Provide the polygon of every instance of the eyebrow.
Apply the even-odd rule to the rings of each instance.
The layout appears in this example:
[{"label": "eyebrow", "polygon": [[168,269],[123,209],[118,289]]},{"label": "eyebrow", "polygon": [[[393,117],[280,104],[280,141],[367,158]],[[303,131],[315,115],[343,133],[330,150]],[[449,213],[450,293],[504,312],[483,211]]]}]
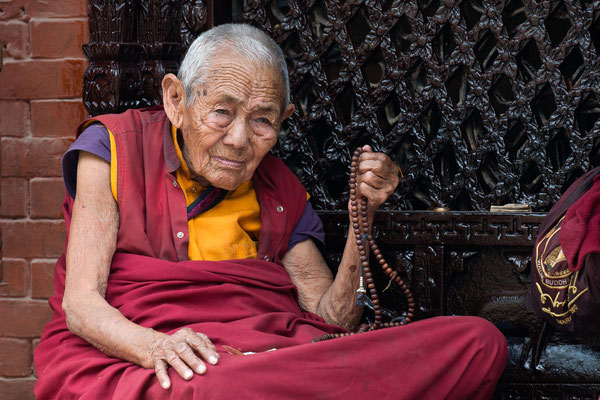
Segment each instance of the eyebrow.
[{"label": "eyebrow", "polygon": [[276,113],[276,111],[274,107],[270,106],[261,106],[257,108],[253,111],[260,111],[270,113],[268,112],[275,113]]},{"label": "eyebrow", "polygon": [[218,97],[218,101],[222,101],[234,103],[238,105],[244,104],[243,103],[243,101],[241,99],[228,94],[224,94]]},{"label": "eyebrow", "polygon": [[[233,103],[237,105],[243,105],[243,101],[241,99],[231,95],[227,94],[222,94],[224,95],[219,96],[218,101],[222,101],[229,102]],[[265,106],[260,106],[252,110],[252,112],[256,112],[257,111],[262,112],[273,113],[277,114],[277,110],[271,105],[263,105]]]}]

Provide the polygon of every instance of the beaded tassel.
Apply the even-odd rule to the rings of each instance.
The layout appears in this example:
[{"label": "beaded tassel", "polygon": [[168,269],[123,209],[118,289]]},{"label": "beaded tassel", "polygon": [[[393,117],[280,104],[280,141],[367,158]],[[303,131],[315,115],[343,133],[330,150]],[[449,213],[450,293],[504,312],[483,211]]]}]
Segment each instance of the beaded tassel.
[{"label": "beaded tassel", "polygon": [[357,295],[357,300],[356,305],[359,306],[363,306],[364,304],[364,297],[366,293],[363,282],[363,271],[361,268],[361,275],[359,279],[359,287],[356,291]]}]

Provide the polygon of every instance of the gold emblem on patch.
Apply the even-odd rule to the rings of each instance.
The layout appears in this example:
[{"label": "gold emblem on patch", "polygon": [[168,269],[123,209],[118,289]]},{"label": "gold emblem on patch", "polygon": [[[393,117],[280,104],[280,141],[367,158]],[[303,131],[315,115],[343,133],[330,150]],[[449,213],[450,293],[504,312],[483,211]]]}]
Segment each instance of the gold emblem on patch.
[{"label": "gold emblem on patch", "polygon": [[562,261],[566,261],[566,258],[562,250],[561,246],[558,246],[550,252],[550,253],[543,262],[546,272],[553,276],[552,271],[557,264]]}]

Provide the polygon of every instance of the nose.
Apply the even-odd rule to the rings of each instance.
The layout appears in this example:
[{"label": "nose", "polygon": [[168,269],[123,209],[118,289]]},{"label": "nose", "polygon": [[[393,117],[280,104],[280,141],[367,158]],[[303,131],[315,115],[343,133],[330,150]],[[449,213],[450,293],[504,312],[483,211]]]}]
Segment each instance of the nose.
[{"label": "nose", "polygon": [[223,139],[223,143],[226,145],[231,146],[237,149],[242,149],[248,146],[249,142],[249,132],[243,119],[240,118],[233,121],[230,125]]}]

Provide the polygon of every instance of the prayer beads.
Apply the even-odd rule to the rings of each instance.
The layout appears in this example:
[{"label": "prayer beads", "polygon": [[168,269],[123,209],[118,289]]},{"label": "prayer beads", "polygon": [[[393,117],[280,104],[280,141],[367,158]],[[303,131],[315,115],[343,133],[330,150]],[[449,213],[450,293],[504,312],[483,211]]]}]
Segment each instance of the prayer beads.
[{"label": "prayer beads", "polygon": [[[413,295],[408,287],[389,265],[384,258],[369,230],[369,225],[367,219],[367,199],[362,197],[360,203],[360,213],[358,209],[358,202],[356,196],[356,189],[358,161],[363,149],[359,147],[355,151],[351,160],[350,177],[350,213],[357,246],[359,250],[362,272],[360,287],[357,291],[359,302],[362,295],[368,291],[363,288],[363,278],[367,285],[374,311],[374,322],[370,324],[362,324],[356,332],[326,334],[312,340],[312,343],[351,335],[381,328],[394,327],[410,323],[414,317],[415,305]],[[406,297],[408,305],[407,315],[402,322],[382,322],[382,313],[378,295],[369,266],[367,255],[366,242],[375,256],[378,263],[391,280],[402,290]]]}]

